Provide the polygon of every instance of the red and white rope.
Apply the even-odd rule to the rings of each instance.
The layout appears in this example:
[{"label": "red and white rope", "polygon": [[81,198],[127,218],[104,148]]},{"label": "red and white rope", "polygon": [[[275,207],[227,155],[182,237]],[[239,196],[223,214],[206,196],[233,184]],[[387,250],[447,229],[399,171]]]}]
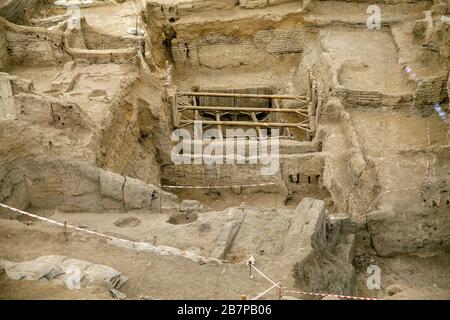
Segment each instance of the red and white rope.
[{"label": "red and white rope", "polygon": [[250,300],[257,300],[259,299],[269,292],[276,287],[277,287],[280,285],[276,283],[269,288],[264,291],[253,298]]},{"label": "red and white rope", "polygon": [[[89,230],[90,229],[82,228],[76,226],[46,218],[38,215],[27,212],[10,206],[0,203],[0,207],[2,207],[21,214],[52,224],[60,226],[60,227],[72,229],[112,240],[114,240],[130,244],[134,248],[145,243],[128,240],[112,236]],[[207,257],[198,255],[188,251],[184,251],[176,248],[163,246],[165,247],[162,249],[170,249],[177,252],[179,256],[186,258],[192,258],[192,256],[207,261],[211,261],[221,263],[233,263],[230,261],[222,260],[211,257]],[[156,252],[159,247],[154,246]],[[169,251],[165,250],[165,252],[171,252]],[[173,252],[168,254],[174,254]]]},{"label": "red and white rope", "polygon": [[278,283],[277,283],[271,279],[260,270],[253,265],[255,264],[250,264],[251,267],[256,271],[264,278],[272,284],[272,287],[271,287],[256,297],[258,297],[259,298],[264,295],[272,289],[276,287],[278,287],[280,290],[279,294],[281,299],[281,297],[285,294],[283,293],[291,293],[307,295],[314,296],[318,296],[322,297],[331,296],[336,297],[341,299],[364,300],[383,300],[385,299],[372,298],[360,297],[334,294],[322,293],[314,293],[302,291],[294,291],[284,290],[284,288]]},{"label": "red and white rope", "polygon": [[[37,215],[0,203],[0,207],[40,220],[52,224],[57,225],[64,228],[68,228],[106,238],[112,240],[116,240],[121,241],[132,244],[133,248],[136,244],[140,243],[120,238],[115,237],[75,226],[65,223],[60,222]],[[370,298],[350,296],[333,294],[319,293],[315,293],[300,291],[284,291],[284,288],[278,283],[277,283],[271,279],[260,270],[251,263],[250,266],[259,274],[265,279],[272,284],[272,286],[256,296],[251,300],[256,300],[260,298],[269,292],[276,287],[280,289],[280,297],[285,293],[292,293],[305,295],[320,296],[324,297],[327,296],[332,296],[343,299],[364,300],[384,300],[382,299]],[[223,260],[207,257],[201,257],[207,259],[212,259],[218,261],[227,263],[231,263],[231,261]],[[245,262],[241,262],[236,264],[246,263]]]},{"label": "red and white rope", "polygon": [[363,297],[351,296],[334,294],[320,293],[315,293],[300,291],[291,291],[287,290],[283,292],[286,293],[292,293],[305,295],[316,296],[325,297],[329,296],[336,297],[342,299],[362,300],[383,300],[385,299],[371,298]]}]

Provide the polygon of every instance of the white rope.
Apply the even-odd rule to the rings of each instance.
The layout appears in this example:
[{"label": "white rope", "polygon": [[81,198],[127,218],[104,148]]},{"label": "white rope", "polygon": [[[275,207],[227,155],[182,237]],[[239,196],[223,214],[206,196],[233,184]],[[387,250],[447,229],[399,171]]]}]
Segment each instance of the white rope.
[{"label": "white rope", "polygon": [[257,300],[259,299],[266,294],[276,287],[280,285],[279,284],[275,284],[273,285],[269,288],[267,289],[263,292],[259,294],[250,300]]},{"label": "white rope", "polygon": [[334,294],[318,293],[313,293],[301,291],[283,291],[286,293],[291,293],[307,295],[318,296],[324,297],[329,296],[331,296],[343,299],[363,300],[383,300],[385,299],[371,298],[363,297],[351,296]]},{"label": "white rope", "polygon": [[[138,248],[144,245],[147,246],[150,244],[143,242],[137,242],[115,237],[86,229],[74,226],[66,223],[62,223],[57,221],[27,212],[10,206],[0,203],[0,207],[11,210],[36,219],[65,228],[73,229],[78,231],[83,232],[112,240],[114,240],[130,244],[134,249],[137,245]],[[233,263],[230,261],[222,260],[210,257],[201,256],[189,251],[184,251],[173,247],[163,246],[160,247],[151,245],[152,248],[154,248],[153,253],[169,254],[182,257],[187,258],[193,261],[200,260],[213,262],[220,263]]]},{"label": "white rope", "polygon": [[267,280],[272,284],[277,287],[282,289],[282,287],[278,284],[276,283],[267,276],[264,273],[254,266],[254,264],[250,264],[251,267]]},{"label": "white rope", "polygon": [[272,284],[272,287],[271,287],[253,299],[254,300],[262,296],[277,286],[280,290],[281,288],[280,295],[281,296],[285,293],[294,293],[306,295],[317,296],[325,297],[328,296],[332,296],[343,299],[364,300],[383,300],[385,299],[370,298],[362,297],[350,296],[334,294],[322,293],[314,293],[302,291],[285,291],[283,287],[278,283],[276,283],[266,275],[260,270],[254,266],[253,262],[252,264],[249,265],[263,277]]}]

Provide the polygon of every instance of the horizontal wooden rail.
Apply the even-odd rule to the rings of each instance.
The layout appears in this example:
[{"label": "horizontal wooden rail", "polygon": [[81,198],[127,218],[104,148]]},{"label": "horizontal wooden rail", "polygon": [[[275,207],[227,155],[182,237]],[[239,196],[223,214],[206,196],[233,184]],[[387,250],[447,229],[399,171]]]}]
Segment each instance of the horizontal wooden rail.
[{"label": "horizontal wooden rail", "polygon": [[306,95],[275,95],[253,94],[240,94],[236,93],[204,92],[178,92],[177,95],[180,96],[196,96],[219,97],[229,97],[246,98],[250,98],[273,99],[283,99],[292,100],[307,101]]},{"label": "horizontal wooden rail", "polygon": [[192,110],[205,111],[225,111],[248,112],[268,112],[291,113],[298,113],[302,111],[307,111],[307,108],[291,109],[278,109],[274,108],[246,107],[238,107],[204,106],[180,106],[178,111]]},{"label": "horizontal wooden rail", "polygon": [[267,127],[265,128],[276,127],[283,127],[298,128],[310,132],[309,125],[304,124],[300,123],[281,123],[263,122],[241,121],[224,121],[202,120],[198,121],[194,120],[186,120],[182,119],[178,122],[182,125],[191,125],[189,124],[199,123],[203,125],[212,125],[235,126],[259,127]]}]

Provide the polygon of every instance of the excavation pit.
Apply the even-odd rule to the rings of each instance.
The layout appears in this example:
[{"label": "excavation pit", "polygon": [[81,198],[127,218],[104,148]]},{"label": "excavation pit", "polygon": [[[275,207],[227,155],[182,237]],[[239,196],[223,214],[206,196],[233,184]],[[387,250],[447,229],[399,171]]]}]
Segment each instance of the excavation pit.
[{"label": "excavation pit", "polygon": [[[257,266],[273,279],[292,290],[382,298],[415,296],[435,297],[433,283],[449,294],[449,190],[448,65],[447,25],[443,13],[450,10],[443,1],[378,1],[383,17],[380,29],[367,29],[367,2],[231,0],[143,1],[90,1],[73,12],[67,10],[68,1],[16,1],[0,1],[0,34],[0,203],[26,212],[20,213],[7,207],[0,207],[0,261],[24,261],[47,255],[65,255],[70,251],[76,259],[112,266],[130,279],[123,290],[130,299],[149,296],[159,299],[237,299],[244,293],[253,298],[271,284],[256,275],[251,280],[241,267],[253,256]],[[0,297],[34,296],[22,281],[1,278],[10,290],[0,290]],[[381,290],[367,289],[367,268],[374,264],[382,268]],[[36,285],[45,297],[65,297],[66,288],[42,289],[40,281]],[[34,218],[29,226],[15,221],[31,221],[27,213],[45,216],[46,222]],[[145,31],[136,36],[127,32],[134,28]],[[279,298],[273,289],[265,298]]]},{"label": "excavation pit", "polygon": [[172,214],[167,221],[169,224],[178,225],[182,225],[192,223],[198,220],[198,216],[196,213],[192,213],[188,212],[190,213],[182,213]]},{"label": "excavation pit", "polygon": [[132,217],[127,217],[125,218],[121,218],[116,220],[113,224],[118,227],[123,228],[131,228],[139,226],[142,222],[138,218]]}]

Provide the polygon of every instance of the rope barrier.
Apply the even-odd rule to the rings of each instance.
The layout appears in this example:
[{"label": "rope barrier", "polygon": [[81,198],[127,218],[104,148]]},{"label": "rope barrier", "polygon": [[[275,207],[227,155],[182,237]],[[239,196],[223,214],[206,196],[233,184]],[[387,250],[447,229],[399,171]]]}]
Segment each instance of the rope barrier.
[{"label": "rope barrier", "polygon": [[[59,226],[63,228],[64,232],[67,232],[67,229],[72,229],[112,240],[118,241],[130,244],[133,248],[140,247],[144,245],[150,245],[144,242],[137,242],[104,234],[87,229],[68,224],[65,220],[63,223],[21,210],[4,204],[0,203],[0,207],[43,221],[52,224]],[[154,249],[153,253],[170,254],[183,257],[195,261],[194,259],[199,259],[207,261],[225,263],[230,263],[239,264],[243,262],[234,263],[233,261],[223,260],[211,257],[201,256],[189,251],[185,251],[172,247],[164,246],[160,247],[156,246],[152,246]]]},{"label": "rope barrier", "polygon": [[260,274],[264,278],[273,285],[268,289],[263,292],[256,297],[251,300],[255,300],[266,294],[275,287],[279,288],[278,296],[280,300],[284,295],[284,293],[293,293],[314,296],[319,296],[323,297],[330,296],[336,297],[341,299],[364,300],[383,300],[385,299],[371,298],[353,296],[333,294],[325,293],[316,293],[301,291],[286,290],[282,286],[271,279],[260,270],[254,266],[254,260],[252,263],[248,263],[248,265]]},{"label": "rope barrier", "polygon": [[266,294],[276,287],[280,285],[279,284],[275,284],[273,285],[269,288],[264,291],[253,298],[250,300],[257,300],[259,299]]},{"label": "rope barrier", "polygon": [[[252,257],[246,261],[234,262],[227,260],[223,260],[210,257],[200,256],[193,253],[169,247],[164,248],[170,248],[186,254],[185,256],[181,255],[183,257],[187,258],[195,256],[202,259],[211,260],[217,262],[239,264],[245,264],[253,269],[265,279],[272,284],[272,286],[256,296],[251,300],[257,300],[259,299],[275,288],[279,289],[278,293],[280,300],[284,293],[292,293],[317,296],[332,296],[344,299],[365,300],[384,300],[380,299],[350,296],[332,294],[320,293],[313,293],[301,291],[284,291],[285,288],[271,279],[254,265],[254,258]],[[65,220],[63,223],[34,214],[0,203],[0,207],[49,223],[62,227],[65,233],[67,233],[67,229],[72,229],[105,238],[112,240],[115,240],[131,244],[135,249],[135,245],[142,245],[142,242],[137,242],[116,237],[97,232],[84,228],[82,228],[69,224]],[[250,276],[252,278],[251,273]]]},{"label": "rope barrier", "polygon": [[250,264],[250,266],[262,276],[273,285],[279,288],[283,288],[278,284],[276,283],[267,276],[264,273],[254,266],[254,264]]},{"label": "rope barrier", "polygon": [[288,293],[292,293],[305,295],[316,296],[326,297],[329,296],[336,297],[342,299],[361,300],[369,300],[371,301],[376,300],[376,301],[380,300],[384,300],[385,299],[371,298],[363,297],[351,296],[334,294],[318,293],[313,293],[301,291],[290,291],[288,290],[283,292]]}]

